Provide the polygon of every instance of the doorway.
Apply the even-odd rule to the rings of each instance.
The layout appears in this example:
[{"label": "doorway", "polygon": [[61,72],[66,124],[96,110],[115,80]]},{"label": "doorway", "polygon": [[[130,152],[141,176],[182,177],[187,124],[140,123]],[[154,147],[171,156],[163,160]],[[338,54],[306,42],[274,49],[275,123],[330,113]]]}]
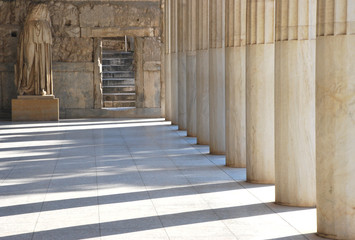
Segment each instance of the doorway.
[{"label": "doorway", "polygon": [[103,108],[115,110],[134,108],[136,107],[136,88],[135,79],[134,56],[134,38],[126,36],[125,37],[109,38],[102,39],[102,84]]}]

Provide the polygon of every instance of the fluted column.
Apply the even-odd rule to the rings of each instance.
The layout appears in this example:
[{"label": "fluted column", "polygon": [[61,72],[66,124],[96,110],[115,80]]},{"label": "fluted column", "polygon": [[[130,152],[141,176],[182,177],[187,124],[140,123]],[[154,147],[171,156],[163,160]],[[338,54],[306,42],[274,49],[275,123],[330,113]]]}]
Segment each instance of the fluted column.
[{"label": "fluted column", "polygon": [[292,0],[276,1],[276,31],[275,54],[275,168],[275,181],[276,203],[295,206],[315,206],[315,52],[316,0],[298,1]]},{"label": "fluted column", "polygon": [[195,137],[197,133],[196,126],[197,109],[196,108],[196,56],[197,20],[197,0],[189,0],[187,5],[188,15],[188,28],[187,35],[188,39],[187,46],[186,69],[187,77],[186,81],[187,103],[187,136]]},{"label": "fluted column", "polygon": [[226,165],[232,167],[246,167],[246,83],[246,67],[245,63],[246,59],[246,0],[226,0],[226,46],[225,53],[226,60],[225,64],[226,72]]},{"label": "fluted column", "polygon": [[203,0],[198,0],[197,12],[198,10],[198,26],[197,30],[198,34],[197,46],[196,61],[196,93],[197,97],[196,101],[197,117],[197,144],[208,145],[209,143],[209,78],[209,53],[208,49],[209,41],[209,1]]},{"label": "fluted column", "polygon": [[354,16],[355,4],[354,0],[334,0],[318,1],[317,18],[316,80],[316,154],[317,216],[318,234],[333,239],[355,239],[355,111],[355,20]]},{"label": "fluted column", "polygon": [[178,3],[178,113],[179,117],[178,121],[179,129],[186,130],[187,126],[187,119],[186,84],[186,76],[187,78],[186,69],[186,61],[187,39],[187,0],[179,0]]},{"label": "fluted column", "polygon": [[209,0],[209,58],[209,105],[210,147],[210,154],[225,154],[225,0]]},{"label": "fluted column", "polygon": [[274,0],[247,0],[247,38],[246,61],[246,111],[247,151],[247,181],[258,183],[274,183],[275,176],[274,173],[274,162],[275,158],[274,145],[274,10],[275,4]]},{"label": "fluted column", "polygon": [[178,125],[178,118],[179,120],[178,111],[178,43],[178,37],[177,33],[178,27],[177,28],[178,21],[177,8],[178,4],[178,0],[170,0],[170,10],[171,32],[171,51],[170,55],[171,55],[170,61],[171,67],[171,118],[172,124],[177,125]]},{"label": "fluted column", "polygon": [[170,17],[171,11],[170,7],[171,3],[171,0],[165,0],[165,6],[164,17],[165,25],[164,23],[165,29],[165,41],[164,45],[165,57],[165,116],[166,120],[170,121],[172,120],[171,101],[171,48],[171,24]]}]

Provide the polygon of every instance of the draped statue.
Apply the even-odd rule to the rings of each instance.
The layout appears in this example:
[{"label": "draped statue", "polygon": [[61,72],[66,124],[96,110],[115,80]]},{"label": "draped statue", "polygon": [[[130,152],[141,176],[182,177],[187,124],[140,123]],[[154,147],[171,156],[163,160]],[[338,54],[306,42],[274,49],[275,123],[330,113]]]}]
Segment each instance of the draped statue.
[{"label": "draped statue", "polygon": [[40,4],[32,5],[25,21],[24,26],[19,38],[17,58],[17,63],[15,67],[15,82],[17,89],[19,95],[53,95],[52,61],[52,52],[51,47],[52,43],[51,24],[49,12],[47,5],[41,2]]}]

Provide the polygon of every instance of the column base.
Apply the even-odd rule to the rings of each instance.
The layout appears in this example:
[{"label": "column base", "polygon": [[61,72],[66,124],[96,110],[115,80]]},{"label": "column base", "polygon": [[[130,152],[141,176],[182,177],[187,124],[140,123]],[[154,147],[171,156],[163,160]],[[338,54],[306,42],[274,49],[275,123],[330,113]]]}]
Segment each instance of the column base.
[{"label": "column base", "polygon": [[340,239],[335,237],[337,236],[334,235],[326,234],[324,234],[317,232],[316,235],[323,238],[334,239]]},{"label": "column base", "polygon": [[281,206],[295,207],[310,208],[314,208],[316,207],[315,203],[314,205],[310,204],[304,204],[306,205],[295,203],[288,203],[275,201],[274,203]]},{"label": "column base", "polygon": [[59,121],[59,99],[54,97],[54,95],[46,96],[42,96],[27,95],[23,96],[18,96],[18,99],[12,99],[12,121]]}]

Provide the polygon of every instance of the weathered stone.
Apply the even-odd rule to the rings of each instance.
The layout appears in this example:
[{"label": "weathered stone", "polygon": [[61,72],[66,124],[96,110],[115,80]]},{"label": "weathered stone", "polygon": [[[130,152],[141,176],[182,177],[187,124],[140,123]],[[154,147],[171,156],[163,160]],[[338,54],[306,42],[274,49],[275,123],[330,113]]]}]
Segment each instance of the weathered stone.
[{"label": "weathered stone", "polygon": [[148,108],[153,107],[160,107],[160,72],[158,71],[145,71],[144,74],[144,107]]},{"label": "weathered stone", "polygon": [[[60,106],[60,109],[79,108],[86,109],[84,108],[93,109],[93,72],[53,72],[54,80],[54,92],[57,98],[62,99]],[[74,62],[70,64],[75,64]]]},{"label": "weathered stone", "polygon": [[160,107],[161,86],[160,81],[160,72],[161,68],[160,53],[160,42],[155,38],[135,38],[135,46],[136,76],[136,92],[137,98],[136,107]]},{"label": "weathered stone", "polygon": [[18,0],[16,1],[0,1],[0,23],[3,24],[20,24],[23,22],[27,12],[28,5],[29,5],[31,1],[23,0]]},{"label": "weathered stone", "polygon": [[54,62],[53,65],[53,71],[56,72],[93,72],[94,70],[93,63],[89,62],[78,62],[74,64],[70,63],[62,62]]},{"label": "weathered stone", "polygon": [[150,38],[145,38],[144,43],[144,48],[143,57],[145,61],[160,61],[161,54],[160,50],[160,46],[161,42],[156,38],[152,38],[148,37]]},{"label": "weathered stone", "polygon": [[[117,39],[126,35],[141,40],[138,45],[133,41],[130,50],[135,50],[136,90],[137,94],[136,107],[141,108],[153,107],[160,108],[162,94],[161,89],[164,80],[161,76],[161,46],[161,36],[162,30],[161,15],[163,3],[159,0],[128,0],[93,1],[83,0],[49,0],[45,1],[39,0],[30,1],[26,0],[0,0],[0,64],[0,69],[1,83],[0,106],[1,110],[11,108],[11,98],[16,97],[16,93],[12,95],[6,92],[16,88],[7,85],[14,85],[14,73],[8,70],[16,63],[17,44],[19,35],[29,8],[30,3],[39,2],[48,4],[52,26],[52,35],[53,39],[52,52],[54,87],[54,92],[60,100],[61,115],[67,116],[68,109],[76,109],[75,112],[88,113],[90,111],[80,111],[87,109],[98,108],[102,99],[100,87],[99,67],[101,63],[95,54],[94,41],[100,41],[97,39]],[[124,42],[121,47],[116,49],[124,50]],[[94,62],[98,67],[93,67]]]},{"label": "weathered stone", "polygon": [[[102,42],[102,48],[108,50],[125,51],[125,41],[123,40],[113,40],[109,39],[109,40],[104,39]],[[127,42],[127,51],[132,51],[134,48],[134,43],[131,43],[128,39]]]},{"label": "weathered stone", "polygon": [[5,37],[7,38],[0,38],[0,62],[6,63],[4,62],[9,62],[13,63],[16,62],[17,42],[18,41],[17,38]]},{"label": "weathered stone", "polygon": [[56,3],[50,7],[51,16],[52,20],[53,32],[56,37],[80,37],[79,16],[79,11],[77,7],[71,4],[56,2],[58,3]]},{"label": "weathered stone", "polygon": [[64,62],[93,62],[92,56],[93,50],[93,39],[89,38],[54,38],[53,49],[53,61]]},{"label": "weathered stone", "polygon": [[16,56],[18,39],[17,37],[20,31],[20,27],[16,25],[0,25],[0,62],[9,62],[14,63],[16,60]]},{"label": "weathered stone", "polygon": [[108,4],[99,5],[93,6],[88,4],[81,7],[79,8],[80,12],[80,26],[83,27],[105,27],[114,26],[115,10],[112,6]]},{"label": "weathered stone", "polygon": [[1,1],[0,4],[0,13],[1,11],[0,18],[0,22],[4,24],[10,24],[11,20],[11,16],[13,15],[12,7],[13,4],[11,2],[7,2]]},{"label": "weathered stone", "polygon": [[115,27],[87,27],[85,28],[81,28],[81,37],[99,37],[97,38],[104,37],[119,37],[127,35],[139,37],[151,37],[155,36],[154,28],[144,27],[125,28]]},{"label": "weathered stone", "polygon": [[136,108],[140,108],[144,107],[144,80],[143,59],[143,49],[144,39],[139,37],[135,39],[135,48],[136,50],[134,54],[135,64],[136,74],[135,72],[136,86]]},{"label": "weathered stone", "polygon": [[143,63],[144,77],[144,107],[160,107],[160,94],[161,90],[160,77],[160,70],[161,64],[160,60],[161,56],[161,45],[160,41],[156,38],[145,38],[143,48],[143,59],[144,65]]},{"label": "weathered stone", "polygon": [[160,10],[159,5],[155,4],[112,4],[106,4],[95,5],[89,4],[84,5],[79,8],[80,14],[80,27],[105,27],[116,26],[139,27],[147,26],[152,27],[158,27],[160,18]]},{"label": "weathered stone", "polygon": [[148,61],[144,63],[143,67],[144,71],[160,71],[161,67],[161,62],[159,61]]},{"label": "weathered stone", "polygon": [[15,98],[17,96],[16,92],[16,88],[13,79],[14,81],[14,73],[12,68],[12,71],[0,72],[0,103],[1,109],[7,110],[11,109],[11,99]]}]

